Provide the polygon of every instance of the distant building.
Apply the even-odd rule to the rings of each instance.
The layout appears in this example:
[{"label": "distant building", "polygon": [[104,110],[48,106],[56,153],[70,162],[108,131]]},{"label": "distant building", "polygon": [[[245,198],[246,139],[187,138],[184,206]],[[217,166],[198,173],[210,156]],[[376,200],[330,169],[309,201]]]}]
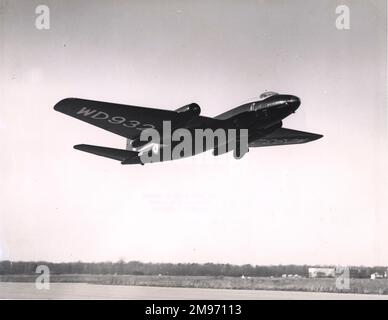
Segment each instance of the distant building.
[{"label": "distant building", "polygon": [[335,276],[335,268],[317,267],[309,267],[308,270],[309,278],[334,278]]},{"label": "distant building", "polygon": [[378,273],[372,273],[370,278],[373,280],[377,279],[381,279],[385,277],[384,276]]}]

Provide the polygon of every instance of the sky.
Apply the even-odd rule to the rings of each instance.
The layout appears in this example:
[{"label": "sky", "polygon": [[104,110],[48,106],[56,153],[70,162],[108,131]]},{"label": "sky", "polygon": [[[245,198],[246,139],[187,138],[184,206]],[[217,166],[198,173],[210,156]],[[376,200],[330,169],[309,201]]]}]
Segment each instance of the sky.
[{"label": "sky", "polygon": [[[244,264],[291,264],[388,265],[387,144],[387,64],[386,1],[338,0],[302,1],[137,1],[14,1],[0,0],[0,260],[95,261],[139,260],[146,262],[206,262]],[[118,162],[73,150],[73,145],[83,143],[123,148],[126,139],[54,111],[54,104],[67,96],[172,110],[193,102],[199,103],[205,116],[215,116],[256,97],[266,90],[297,95],[303,101],[296,113],[284,120],[284,127],[323,134],[322,139],[306,144],[251,149],[244,158],[236,161],[231,153],[215,158],[209,153],[182,160],[139,166],[123,166]],[[344,4],[350,8],[350,29],[336,29],[336,6]],[[50,29],[36,29],[36,6],[45,4],[50,9]]]}]

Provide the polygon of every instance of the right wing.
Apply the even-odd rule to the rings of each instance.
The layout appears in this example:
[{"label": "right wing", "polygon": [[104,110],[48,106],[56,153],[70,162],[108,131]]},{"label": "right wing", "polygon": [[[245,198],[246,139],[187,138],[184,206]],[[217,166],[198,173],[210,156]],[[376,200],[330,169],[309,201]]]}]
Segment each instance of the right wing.
[{"label": "right wing", "polygon": [[179,113],[169,110],[149,108],[119,104],[82,99],[74,98],[69,98],[59,101],[54,107],[55,110],[63,113],[101,128],[129,139],[133,139],[139,136],[142,130],[153,128],[159,131],[162,127],[163,121],[170,121],[173,123],[179,120]]},{"label": "right wing", "polygon": [[279,145],[298,144],[304,143],[316,140],[324,136],[323,135],[312,133],[295,130],[284,128],[279,128],[267,135],[258,139],[249,142],[249,147],[259,147]]}]

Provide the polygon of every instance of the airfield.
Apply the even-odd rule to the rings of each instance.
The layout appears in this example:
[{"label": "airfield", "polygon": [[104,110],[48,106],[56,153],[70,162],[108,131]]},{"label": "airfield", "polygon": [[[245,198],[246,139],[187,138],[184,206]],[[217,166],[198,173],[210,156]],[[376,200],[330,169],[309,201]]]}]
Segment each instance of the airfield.
[{"label": "airfield", "polygon": [[69,299],[75,300],[86,299],[98,300],[103,299],[136,300],[169,300],[184,299],[205,300],[209,299],[220,300],[324,300],[388,300],[388,295],[360,294],[332,293],[318,292],[282,291],[260,290],[242,290],[220,289],[188,288],[159,287],[141,286],[101,285],[81,283],[51,283],[49,290],[42,289],[40,290],[36,289],[35,283],[13,282],[0,282],[0,299],[50,299],[54,300]]}]

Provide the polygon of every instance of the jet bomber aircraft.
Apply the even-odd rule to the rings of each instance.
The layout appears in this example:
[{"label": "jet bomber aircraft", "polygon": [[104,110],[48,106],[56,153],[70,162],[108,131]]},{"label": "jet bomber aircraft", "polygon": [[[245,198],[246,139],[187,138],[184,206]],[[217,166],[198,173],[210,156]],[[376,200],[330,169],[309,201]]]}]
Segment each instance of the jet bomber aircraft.
[{"label": "jet bomber aircraft", "polygon": [[[302,102],[297,96],[272,92],[266,92],[261,95],[259,100],[246,103],[223,113],[213,118],[200,115],[201,109],[198,104],[192,103],[179,108],[174,111],[74,98],[67,98],[60,101],[54,106],[55,110],[91,124],[121,136],[127,139],[126,149],[119,149],[84,144],[74,145],[75,149],[120,161],[123,164],[140,164],[173,160],[194,155],[211,149],[216,156],[233,150],[236,158],[239,158],[251,148],[257,147],[306,143],[319,139],[323,135],[284,128],[282,120],[297,110]],[[200,136],[196,135],[198,130],[213,134],[212,141],[200,149],[192,147],[200,140],[202,146],[203,139],[207,138],[206,134]],[[154,135],[148,135],[146,139],[141,135],[151,131]],[[153,138],[155,133],[160,135],[158,139]],[[216,134],[225,132],[223,138]],[[240,134],[228,134],[233,131]],[[174,147],[178,150],[174,154]],[[184,145],[182,139],[187,141]]]}]

